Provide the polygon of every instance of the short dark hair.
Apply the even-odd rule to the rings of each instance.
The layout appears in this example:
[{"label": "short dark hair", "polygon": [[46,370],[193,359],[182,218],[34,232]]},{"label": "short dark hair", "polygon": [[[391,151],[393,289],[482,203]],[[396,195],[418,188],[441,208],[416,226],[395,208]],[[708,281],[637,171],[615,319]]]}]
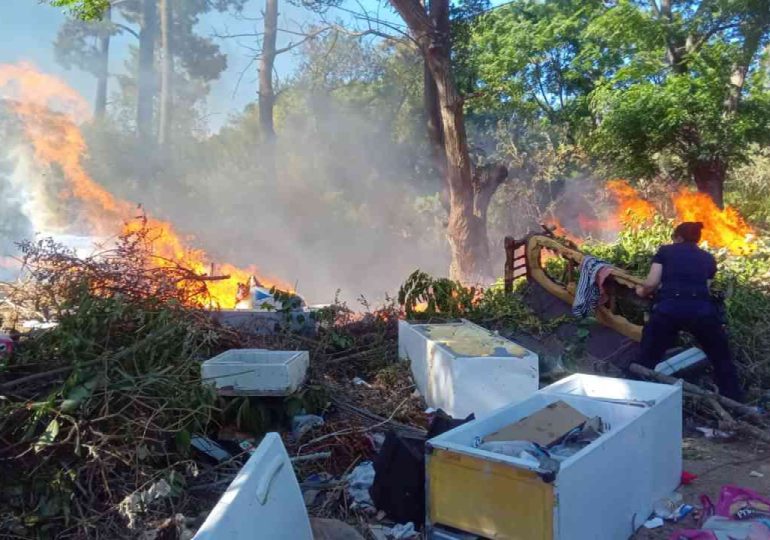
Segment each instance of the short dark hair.
[{"label": "short dark hair", "polygon": [[690,243],[698,243],[701,238],[701,232],[704,226],[702,222],[683,222],[674,229],[673,236],[681,238],[684,241]]}]

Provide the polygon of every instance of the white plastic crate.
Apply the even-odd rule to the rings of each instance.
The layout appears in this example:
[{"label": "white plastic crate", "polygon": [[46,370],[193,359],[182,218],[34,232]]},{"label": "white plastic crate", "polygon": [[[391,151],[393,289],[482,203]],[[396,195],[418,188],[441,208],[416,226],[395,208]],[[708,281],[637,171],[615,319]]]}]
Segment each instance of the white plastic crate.
[{"label": "white plastic crate", "polygon": [[463,418],[473,413],[479,418],[500,407],[523,400],[538,389],[539,378],[538,355],[517,344],[468,321],[458,323],[442,324],[412,324],[399,320],[399,357],[411,362],[411,369],[417,387],[430,407],[442,409],[453,417]]},{"label": "white plastic crate", "polygon": [[288,395],[298,390],[304,381],[309,364],[309,353],[305,351],[275,351],[260,349],[232,349],[202,363],[201,369],[202,377],[205,383],[213,384],[221,395],[279,396]]},{"label": "white plastic crate", "polygon": [[[650,515],[655,500],[668,495],[678,486],[681,469],[681,389],[677,387],[581,375],[575,375],[540,391],[523,401],[503,408],[484,418],[465,424],[427,442],[426,460],[428,524],[451,527],[485,537],[536,540],[613,540],[630,537]],[[610,428],[589,445],[562,462],[554,479],[522,459],[474,448],[474,439],[485,437],[558,401],[563,401],[587,417],[600,416]]]}]

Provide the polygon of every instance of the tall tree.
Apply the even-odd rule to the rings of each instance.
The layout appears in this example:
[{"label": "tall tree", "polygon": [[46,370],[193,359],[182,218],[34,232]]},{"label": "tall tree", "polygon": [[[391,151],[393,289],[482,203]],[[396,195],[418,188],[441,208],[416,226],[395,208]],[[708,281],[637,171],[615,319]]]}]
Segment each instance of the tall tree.
[{"label": "tall tree", "polygon": [[172,82],[173,78],[173,60],[171,44],[172,16],[173,18],[172,5],[171,0],[160,0],[161,49],[162,68],[161,71],[161,93],[158,138],[161,145],[169,143],[172,108],[173,106]]},{"label": "tall tree", "polygon": [[157,0],[141,0],[141,11],[139,39],[139,46],[137,76],[137,99],[136,120],[137,132],[141,141],[147,145],[154,137],[154,98],[156,90],[155,54],[158,24],[158,5]]},{"label": "tall tree", "polygon": [[110,44],[111,37],[119,30],[111,21],[110,11],[108,7],[102,14],[102,20],[94,20],[85,21],[75,18],[67,19],[58,32],[54,45],[54,54],[57,61],[67,69],[75,67],[92,74],[97,79],[97,84],[94,111],[95,118],[103,119],[106,112],[109,77],[109,66]]},{"label": "tall tree", "polygon": [[474,39],[480,66],[480,87],[484,93],[495,94],[508,107],[515,106],[550,123],[570,125],[570,135],[591,152],[609,174],[649,177],[664,173],[692,183],[721,206],[723,202],[723,185],[729,166],[741,162],[751,142],[762,142],[767,138],[770,115],[770,96],[758,79],[764,76],[757,58],[770,33],[770,2],[764,0],[737,2],[729,0],[651,0],[644,2],[581,0],[556,0],[544,3],[517,3],[494,10],[476,27]]},{"label": "tall tree", "polygon": [[275,95],[273,83],[273,74],[276,50],[278,27],[278,0],[266,0],[264,15],[264,29],[259,72],[259,95],[258,99],[260,116],[259,116],[262,133],[265,140],[272,140],[275,136],[273,112],[275,104]]},{"label": "tall tree", "polygon": [[489,255],[489,248],[486,229],[486,211],[492,195],[507,176],[507,170],[502,166],[479,170],[473,175],[465,126],[464,109],[464,100],[454,81],[450,40],[443,22],[448,16],[449,0],[432,0],[430,10],[432,16],[418,0],[389,0],[408,26],[411,36],[421,51],[435,84],[437,99],[439,106],[446,164],[445,174],[449,191],[449,213],[447,233],[452,255],[450,273],[452,277],[468,283],[485,282],[493,276]]}]

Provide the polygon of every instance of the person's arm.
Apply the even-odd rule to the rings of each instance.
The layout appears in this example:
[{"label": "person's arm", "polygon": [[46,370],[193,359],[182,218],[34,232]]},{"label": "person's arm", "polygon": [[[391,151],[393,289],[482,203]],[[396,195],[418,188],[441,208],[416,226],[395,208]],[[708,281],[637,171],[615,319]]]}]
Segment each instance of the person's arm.
[{"label": "person's arm", "polygon": [[662,264],[655,262],[653,262],[650,270],[644,282],[644,284],[636,287],[637,294],[641,297],[646,297],[653,293],[660,286],[662,275]]}]

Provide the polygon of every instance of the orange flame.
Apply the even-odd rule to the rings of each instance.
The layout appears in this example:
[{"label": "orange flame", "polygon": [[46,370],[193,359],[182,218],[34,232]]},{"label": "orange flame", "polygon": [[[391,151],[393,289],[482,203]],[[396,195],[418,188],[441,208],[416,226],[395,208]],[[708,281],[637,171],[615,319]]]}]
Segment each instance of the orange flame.
[{"label": "orange flame", "polygon": [[[114,196],[90,177],[82,164],[82,158],[87,152],[87,146],[76,122],[88,119],[88,104],[76,91],[57,78],[40,72],[27,62],[13,65],[0,64],[0,99],[9,100],[11,107],[22,121],[24,134],[34,150],[37,161],[45,167],[58,167],[67,184],[63,197],[77,200],[91,233],[102,236],[116,233],[122,222],[124,233],[130,233],[143,225],[134,218],[135,206]],[[211,265],[205,251],[188,247],[169,222],[148,218],[147,224],[154,234],[153,249],[161,264],[177,264],[187,267],[201,275],[209,274]],[[213,305],[227,308],[234,307],[237,282],[245,283],[257,271],[253,268],[242,269],[226,264],[217,267],[218,273],[229,275],[229,279],[209,282],[208,287]],[[258,276],[261,284],[290,290],[289,286],[276,280]],[[207,301],[203,298],[199,298],[201,304]]]},{"label": "orange flame", "polygon": [[615,215],[616,220],[623,226],[635,225],[639,225],[651,222],[657,211],[653,204],[641,198],[638,192],[625,180],[619,179],[607,181],[606,186],[617,203],[617,209]]},{"label": "orange flame", "polygon": [[753,231],[734,207],[727,206],[721,211],[707,194],[682,189],[673,197],[678,219],[682,221],[699,221],[703,223],[702,239],[712,246],[720,248],[726,248],[734,254],[747,254],[755,251],[755,246],[752,242]]},{"label": "orange flame", "polygon": [[[701,221],[704,225],[702,237],[711,247],[725,248],[734,254],[744,254],[752,252],[755,248],[752,242],[753,230],[733,207],[727,206],[721,211],[707,194],[682,189],[672,195],[677,221]],[[609,180],[606,185],[616,205],[614,211],[602,220],[579,213],[577,220],[578,225],[586,234],[596,234],[602,231],[619,232],[621,228],[629,226],[638,226],[650,223],[659,210],[649,201],[644,199],[626,180]],[[580,244],[582,239],[561,225],[557,218],[551,218],[546,224],[555,227],[555,233]]]}]

